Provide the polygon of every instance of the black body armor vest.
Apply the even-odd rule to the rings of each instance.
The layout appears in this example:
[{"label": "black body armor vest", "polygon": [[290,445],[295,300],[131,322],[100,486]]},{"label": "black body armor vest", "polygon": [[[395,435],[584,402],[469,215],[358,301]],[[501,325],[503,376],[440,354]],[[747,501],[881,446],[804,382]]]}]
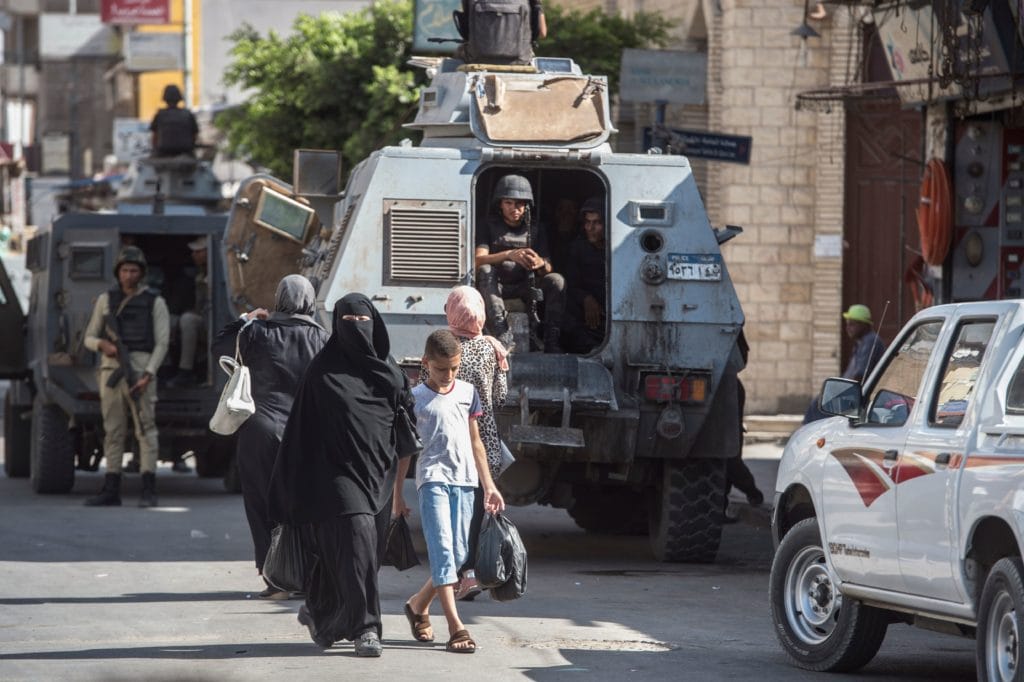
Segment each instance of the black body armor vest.
[{"label": "black body armor vest", "polygon": [[[153,320],[153,309],[156,298],[156,294],[147,289],[130,298],[116,316],[119,324],[121,337],[123,342],[129,351],[152,352],[155,345],[155,336]],[[111,314],[115,314],[125,297],[120,287],[115,287],[108,292],[108,306]]]}]

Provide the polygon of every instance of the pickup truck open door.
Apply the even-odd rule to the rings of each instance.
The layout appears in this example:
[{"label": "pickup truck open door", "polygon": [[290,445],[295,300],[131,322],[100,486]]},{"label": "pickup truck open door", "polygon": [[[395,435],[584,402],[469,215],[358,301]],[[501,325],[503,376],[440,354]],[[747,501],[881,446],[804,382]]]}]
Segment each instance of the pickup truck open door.
[{"label": "pickup truck open door", "polygon": [[969,596],[961,593],[956,575],[959,522],[954,514],[960,481],[959,473],[966,463],[973,420],[966,418],[978,398],[974,390],[986,360],[997,321],[996,311],[991,315],[979,315],[976,309],[970,318],[952,319],[948,324],[951,333],[943,335],[943,346],[934,348],[932,364],[937,373],[929,378],[915,414],[915,422],[894,474],[896,489],[896,512],[899,529],[899,561],[906,592],[934,599],[963,603]]}]

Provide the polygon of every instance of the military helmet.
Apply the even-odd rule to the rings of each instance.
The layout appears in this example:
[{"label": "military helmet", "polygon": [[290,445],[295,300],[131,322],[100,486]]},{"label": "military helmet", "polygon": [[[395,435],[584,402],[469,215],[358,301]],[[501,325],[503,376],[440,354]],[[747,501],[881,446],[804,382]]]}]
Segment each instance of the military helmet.
[{"label": "military helmet", "polygon": [[531,185],[528,179],[520,175],[510,174],[502,177],[496,184],[492,196],[492,201],[496,203],[502,199],[524,200],[533,203],[534,199]]},{"label": "military helmet", "polygon": [[172,106],[174,106],[183,100],[183,95],[177,85],[173,84],[169,84],[164,89],[162,98],[164,102]]},{"label": "military helmet", "polygon": [[115,277],[118,275],[119,269],[124,263],[133,263],[139,266],[145,272],[147,268],[147,263],[143,251],[139,248],[135,246],[125,246],[120,251],[113,269]]}]

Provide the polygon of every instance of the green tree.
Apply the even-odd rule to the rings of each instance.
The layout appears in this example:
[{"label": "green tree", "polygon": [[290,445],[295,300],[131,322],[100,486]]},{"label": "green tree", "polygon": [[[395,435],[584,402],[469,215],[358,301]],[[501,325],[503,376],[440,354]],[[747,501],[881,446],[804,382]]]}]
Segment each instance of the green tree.
[{"label": "green tree", "polygon": [[230,36],[232,61],[223,77],[227,84],[240,86],[250,94],[246,102],[219,115],[216,123],[226,133],[230,152],[266,167],[276,175],[289,178],[293,149],[305,147],[341,150],[346,172],[376,148],[394,143],[410,134],[400,126],[414,114],[425,72],[405,65],[410,55],[412,31],[412,3],[407,0],[378,0],[362,11],[343,14],[325,13],[317,17],[301,15],[295,19],[292,34],[283,38],[274,30],[264,37],[248,24]]},{"label": "green tree", "polygon": [[545,12],[548,28],[548,38],[540,40],[535,52],[541,56],[573,57],[585,73],[607,75],[610,93],[617,93],[622,50],[629,48],[662,48],[668,45],[673,22],[657,14],[639,12],[631,20],[595,9],[585,13],[578,10],[569,10],[556,6],[545,5]]},{"label": "green tree", "polygon": [[[229,151],[262,166],[282,177],[290,176],[292,153],[295,148],[340,149],[346,172],[374,150],[415,134],[400,127],[414,115],[425,73],[406,64],[411,54],[413,4],[411,0],[378,0],[362,11],[344,14],[300,15],[293,24],[294,33],[284,38],[274,31],[263,37],[248,24],[230,36],[232,61],[224,75],[225,83],[238,86],[250,93],[248,101],[217,116],[218,126],[226,132]],[[539,44],[539,55],[573,57],[587,73],[608,75],[611,92],[617,92],[621,55],[624,48],[663,47],[668,43],[671,23],[658,15],[639,13],[631,20],[594,10],[584,13],[550,6],[546,11],[550,36]]]}]

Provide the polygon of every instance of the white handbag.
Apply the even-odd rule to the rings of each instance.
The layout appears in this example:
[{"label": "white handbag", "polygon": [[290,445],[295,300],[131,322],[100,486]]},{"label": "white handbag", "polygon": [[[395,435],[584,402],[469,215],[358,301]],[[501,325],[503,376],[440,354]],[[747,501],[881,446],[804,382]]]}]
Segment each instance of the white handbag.
[{"label": "white handbag", "polygon": [[255,411],[255,405],[251,393],[251,382],[249,370],[243,363],[240,354],[238,338],[236,336],[236,350],[234,358],[225,355],[219,358],[219,365],[228,374],[229,378],[223,389],[216,409],[209,423],[210,430],[221,435],[232,435]]}]

